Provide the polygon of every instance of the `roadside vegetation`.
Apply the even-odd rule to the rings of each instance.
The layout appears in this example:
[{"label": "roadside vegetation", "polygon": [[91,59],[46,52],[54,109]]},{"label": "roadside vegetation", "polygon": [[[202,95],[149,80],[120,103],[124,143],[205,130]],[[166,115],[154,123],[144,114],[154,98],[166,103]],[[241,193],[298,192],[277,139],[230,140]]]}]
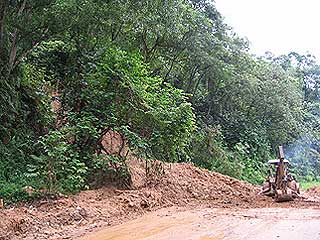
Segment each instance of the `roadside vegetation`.
[{"label": "roadside vegetation", "polygon": [[249,54],[249,41],[240,37],[226,24],[212,1],[206,0],[156,0],[136,1],[66,0],[42,1],[24,0],[0,2],[0,197],[7,203],[31,198],[23,188],[29,186],[44,193],[73,193],[96,186],[97,179],[120,179],[126,181],[128,173],[124,156],[106,156],[100,143],[106,131],[111,129],[122,134],[135,154],[144,159],[156,159],[168,162],[187,162],[256,184],[261,183],[265,177],[267,160],[276,157],[277,145],[283,144],[287,155],[294,163],[296,175],[301,178],[318,176],[320,171],[319,110],[320,67],[311,55],[301,55],[294,52],[281,56],[275,56],[270,53],[258,57]]},{"label": "roadside vegetation", "polygon": [[301,188],[304,190],[306,190],[312,187],[316,186],[320,186],[320,182],[318,181],[308,181],[302,180],[304,181],[300,182]]}]

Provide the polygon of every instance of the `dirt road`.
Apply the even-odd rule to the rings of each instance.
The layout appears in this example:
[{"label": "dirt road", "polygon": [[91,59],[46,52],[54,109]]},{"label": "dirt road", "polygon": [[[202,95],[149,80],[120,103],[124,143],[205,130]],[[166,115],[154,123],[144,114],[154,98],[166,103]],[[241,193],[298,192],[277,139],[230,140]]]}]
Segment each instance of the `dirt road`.
[{"label": "dirt road", "polygon": [[242,209],[199,209],[191,211],[186,211],[176,208],[169,208],[148,214],[139,219],[134,220],[118,226],[108,228],[99,232],[90,234],[78,240],[87,240],[91,239],[100,240],[218,240],[222,239],[229,240],[271,240],[275,239],[288,240],[320,240],[320,208],[306,209],[278,208]]}]

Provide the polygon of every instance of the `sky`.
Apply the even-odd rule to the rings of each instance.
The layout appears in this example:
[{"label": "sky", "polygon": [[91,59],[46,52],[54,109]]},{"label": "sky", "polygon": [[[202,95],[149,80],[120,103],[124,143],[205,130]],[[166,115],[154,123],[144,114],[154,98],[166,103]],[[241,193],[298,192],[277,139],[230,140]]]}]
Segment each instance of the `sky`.
[{"label": "sky", "polygon": [[303,54],[311,53],[316,56],[318,61],[320,60],[320,0],[215,0],[216,6],[218,10],[223,16],[227,24],[233,28],[236,33],[241,37],[247,37],[251,44],[251,52],[260,55],[269,50],[276,55],[287,54],[293,51]]}]

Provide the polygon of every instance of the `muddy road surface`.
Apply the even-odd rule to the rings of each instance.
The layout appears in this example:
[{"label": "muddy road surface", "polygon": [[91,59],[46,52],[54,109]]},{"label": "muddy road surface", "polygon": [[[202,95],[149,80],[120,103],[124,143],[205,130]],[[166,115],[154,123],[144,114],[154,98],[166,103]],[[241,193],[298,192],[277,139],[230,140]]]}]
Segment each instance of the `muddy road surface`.
[{"label": "muddy road surface", "polygon": [[149,240],[218,240],[222,239],[229,240],[275,240],[279,239],[284,240],[320,240],[320,205],[319,208],[308,208],[304,209],[288,208],[271,208],[249,209],[213,209],[209,208],[187,211],[184,209],[175,208],[163,209],[146,215],[140,218],[115,227],[111,227],[101,231],[89,234],[79,240]]}]

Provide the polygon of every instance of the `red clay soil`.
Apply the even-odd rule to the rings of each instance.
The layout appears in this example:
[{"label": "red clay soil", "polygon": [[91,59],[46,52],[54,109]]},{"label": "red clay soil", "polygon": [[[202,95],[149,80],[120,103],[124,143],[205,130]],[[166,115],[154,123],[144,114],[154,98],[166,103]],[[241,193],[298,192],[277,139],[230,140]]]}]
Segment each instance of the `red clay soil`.
[{"label": "red clay soil", "polygon": [[315,186],[310,188],[305,192],[305,196],[314,201],[320,201],[320,186]]},{"label": "red clay soil", "polygon": [[148,175],[145,175],[145,162],[140,162],[136,159],[131,165],[131,173],[135,189],[129,190],[123,190],[112,187],[107,187],[96,190],[88,190],[72,196],[64,197],[54,200],[45,200],[27,204],[19,207],[9,206],[5,209],[0,210],[0,240],[15,239],[68,239],[80,236],[95,229],[118,224],[140,216],[149,211],[172,206],[183,206],[192,209],[198,206],[220,208],[248,208],[271,207],[310,207],[320,204],[303,199],[287,203],[275,203],[269,198],[259,195],[259,188],[245,182],[214,172],[197,168],[190,164],[183,163],[179,164],[163,164],[155,161],[149,169]]}]

